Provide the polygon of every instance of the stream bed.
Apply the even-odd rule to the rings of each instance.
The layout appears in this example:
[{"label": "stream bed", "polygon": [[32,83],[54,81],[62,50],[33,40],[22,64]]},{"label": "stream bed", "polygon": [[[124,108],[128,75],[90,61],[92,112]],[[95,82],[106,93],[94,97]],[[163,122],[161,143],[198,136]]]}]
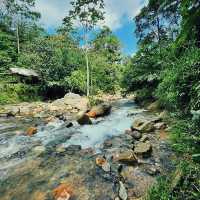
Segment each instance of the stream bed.
[{"label": "stream bed", "polygon": [[[152,156],[144,159],[140,163],[134,164],[127,164],[115,162],[113,158],[115,154],[132,149],[134,144],[132,137],[124,132],[129,129],[135,118],[139,116],[151,118],[151,114],[137,107],[134,102],[124,99],[114,102],[111,114],[106,117],[93,120],[93,125],[80,126],[73,120],[73,127],[67,128],[66,123],[60,120],[46,124],[40,123],[39,119],[30,119],[0,118],[0,200],[53,200],[52,190],[60,184],[66,183],[73,189],[73,195],[72,200],[114,200],[118,195],[120,187],[119,182],[123,182],[125,186],[127,194],[130,200],[136,199],[144,195],[146,191],[155,181],[157,176],[169,172],[173,166],[170,161],[172,154],[166,142],[159,139],[158,134],[149,134],[148,136],[153,148]],[[110,163],[111,169],[109,173],[104,171],[96,165],[95,160],[97,156],[102,156]],[[21,135],[25,130],[34,124],[38,124],[38,133],[32,137]]]}]

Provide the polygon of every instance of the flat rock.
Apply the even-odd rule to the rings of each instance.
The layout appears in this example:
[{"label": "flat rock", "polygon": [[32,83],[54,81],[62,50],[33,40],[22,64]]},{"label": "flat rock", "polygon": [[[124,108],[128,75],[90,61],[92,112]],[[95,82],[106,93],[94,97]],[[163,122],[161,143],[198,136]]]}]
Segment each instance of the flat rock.
[{"label": "flat rock", "polygon": [[141,142],[136,145],[134,149],[135,154],[137,155],[141,155],[145,154],[145,155],[150,153],[152,149],[152,147],[150,143],[151,142],[146,141],[148,142]]},{"label": "flat rock", "polygon": [[148,121],[144,119],[138,119],[134,120],[134,121],[131,127],[131,129],[134,131],[135,130],[143,133],[148,132],[150,132],[154,130],[154,123],[152,121]]},{"label": "flat rock", "polygon": [[133,151],[132,150],[128,150],[120,153],[118,153],[114,156],[114,160],[121,162],[128,163],[132,163],[137,162],[137,158]]}]

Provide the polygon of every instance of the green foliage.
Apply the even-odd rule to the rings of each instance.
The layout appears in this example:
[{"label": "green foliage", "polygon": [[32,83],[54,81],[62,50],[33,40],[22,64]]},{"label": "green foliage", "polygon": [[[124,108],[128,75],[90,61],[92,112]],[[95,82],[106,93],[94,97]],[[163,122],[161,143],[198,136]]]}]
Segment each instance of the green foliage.
[{"label": "green foliage", "polygon": [[183,200],[181,199],[194,200],[199,199],[200,195],[200,189],[199,191],[200,181],[200,166],[190,161],[191,162],[185,161],[180,161],[175,172],[174,172],[169,176],[160,177],[158,180],[157,184],[150,189],[147,195],[146,200]]},{"label": "green foliage", "polygon": [[39,94],[39,87],[35,86],[31,86],[20,83],[16,84],[11,84],[5,83],[7,84],[0,84],[0,91],[1,95],[0,96],[0,104],[5,104],[18,103],[22,101],[30,102],[33,101],[41,100],[41,98]]},{"label": "green foliage", "polygon": [[74,92],[78,92],[79,93],[84,94],[86,90],[86,74],[84,70],[77,70],[72,72],[71,76],[67,77],[66,76],[65,83],[70,89],[70,91]]},{"label": "green foliage", "polygon": [[200,105],[200,97],[198,88],[200,83],[199,81],[200,73],[199,69],[200,57],[200,50],[196,48],[192,48],[187,51],[180,57],[170,63],[167,63],[165,69],[162,73],[162,81],[159,85],[156,91],[156,96],[160,99],[164,106],[176,110],[181,110],[182,112],[189,113],[193,109],[200,109],[199,105]]}]

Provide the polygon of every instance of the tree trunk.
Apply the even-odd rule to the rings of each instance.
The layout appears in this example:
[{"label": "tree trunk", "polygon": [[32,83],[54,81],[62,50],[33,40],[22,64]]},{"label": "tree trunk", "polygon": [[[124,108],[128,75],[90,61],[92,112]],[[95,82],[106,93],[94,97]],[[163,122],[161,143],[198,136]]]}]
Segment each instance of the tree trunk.
[{"label": "tree trunk", "polygon": [[16,30],[17,44],[17,52],[19,55],[20,51],[20,46],[19,33],[19,27],[17,22],[16,26]]},{"label": "tree trunk", "polygon": [[91,95],[90,94],[90,73],[89,64],[88,53],[87,48],[85,54],[86,63],[86,67],[87,73],[86,71],[87,75],[87,86],[86,84],[87,90],[87,96]]}]

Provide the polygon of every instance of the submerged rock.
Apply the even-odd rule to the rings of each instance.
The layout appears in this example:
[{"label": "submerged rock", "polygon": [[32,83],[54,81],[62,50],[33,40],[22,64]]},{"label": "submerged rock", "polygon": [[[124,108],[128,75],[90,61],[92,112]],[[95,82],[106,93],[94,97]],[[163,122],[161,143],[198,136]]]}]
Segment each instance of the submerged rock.
[{"label": "submerged rock", "polygon": [[44,146],[37,146],[33,148],[33,151],[36,156],[39,156],[45,153],[46,150]]},{"label": "submerged rock", "polygon": [[92,124],[92,122],[87,114],[83,111],[82,111],[78,113],[76,118],[78,123],[81,125],[88,125]]},{"label": "submerged rock", "polygon": [[73,191],[71,187],[69,185],[65,184],[60,184],[58,187],[53,190],[53,195],[55,200],[68,200],[72,197],[73,193],[72,191]]},{"label": "submerged rock", "polygon": [[111,170],[110,164],[107,162],[107,160],[102,157],[97,157],[96,160],[96,165],[100,167],[106,172],[110,172]]},{"label": "submerged rock", "polygon": [[26,135],[31,136],[35,135],[37,132],[37,128],[35,127],[31,127],[27,129],[26,134]]},{"label": "submerged rock", "polygon": [[110,113],[111,109],[111,105],[109,104],[103,103],[105,104],[101,104],[93,107],[92,108],[87,114],[90,118],[95,118],[107,115]]}]

